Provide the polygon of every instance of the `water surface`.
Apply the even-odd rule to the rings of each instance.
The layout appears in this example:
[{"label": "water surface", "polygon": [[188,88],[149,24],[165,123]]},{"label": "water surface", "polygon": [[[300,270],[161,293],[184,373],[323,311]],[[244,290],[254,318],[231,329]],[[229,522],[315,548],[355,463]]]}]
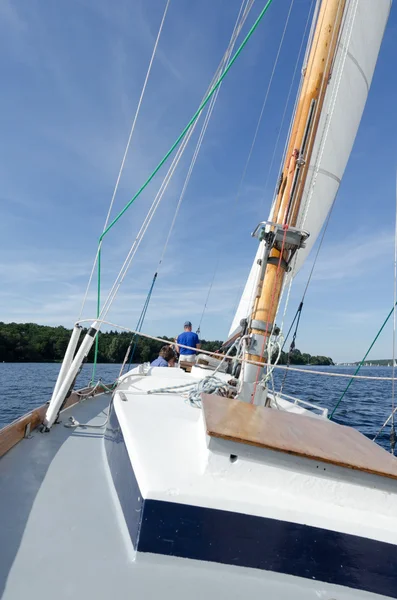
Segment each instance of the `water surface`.
[{"label": "water surface", "polygon": [[[53,363],[0,363],[0,428],[50,399],[60,366]],[[390,381],[367,381],[357,380],[354,381],[335,415],[335,420],[341,424],[354,426],[367,436],[372,438],[390,414],[392,402],[391,395],[392,387]],[[340,397],[349,380],[340,378],[319,376],[310,373],[311,369],[337,373],[353,374],[355,367],[339,367],[305,367],[306,374],[289,372],[284,384],[284,392],[332,410]],[[112,364],[100,364],[97,368],[97,377],[109,384],[119,375],[120,365]],[[362,367],[360,374],[371,376],[384,376],[391,377],[392,369],[387,367]],[[92,365],[86,364],[78,378],[77,387],[84,387],[90,380]],[[387,428],[378,440],[389,451],[389,428]],[[284,371],[277,371],[275,378],[276,387],[280,384],[284,376]]]}]

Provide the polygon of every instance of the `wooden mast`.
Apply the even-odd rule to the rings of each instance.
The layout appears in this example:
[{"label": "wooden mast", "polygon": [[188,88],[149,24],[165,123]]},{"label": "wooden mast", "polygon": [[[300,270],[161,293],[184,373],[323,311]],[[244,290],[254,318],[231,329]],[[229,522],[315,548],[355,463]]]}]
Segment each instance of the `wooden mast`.
[{"label": "wooden mast", "polygon": [[[304,76],[303,84],[292,127],[284,165],[272,216],[271,221],[282,226],[295,227],[303,191],[328,82],[330,77],[345,8],[346,0],[323,0],[320,10]],[[261,288],[258,292],[254,307],[250,332],[266,338],[270,336],[280,298],[285,271],[279,264],[282,247],[278,249],[273,247],[269,255],[270,261],[267,265]],[[250,360],[265,362],[265,357],[258,354],[249,353],[247,357]],[[281,259],[288,260],[290,250],[284,249]],[[257,329],[254,325],[260,323],[262,327]],[[256,345],[256,351],[261,349]]]}]

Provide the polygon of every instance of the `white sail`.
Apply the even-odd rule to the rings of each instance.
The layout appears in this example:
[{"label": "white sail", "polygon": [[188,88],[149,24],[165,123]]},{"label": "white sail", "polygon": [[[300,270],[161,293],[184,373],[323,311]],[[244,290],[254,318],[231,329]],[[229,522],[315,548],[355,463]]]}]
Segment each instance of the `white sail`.
[{"label": "white sail", "polygon": [[[349,158],[363,112],[391,6],[391,0],[349,0],[346,5],[343,25],[335,57],[331,79],[328,86],[315,140],[308,173],[296,226],[309,232],[310,236],[306,243],[306,247],[298,252],[290,277],[294,277],[305,261],[322,228],[335,198]],[[249,315],[252,309],[252,299],[259,268],[256,261],[262,252],[259,247],[238,308],[229,333],[236,330],[241,320]],[[268,220],[272,220],[271,213]]]}]

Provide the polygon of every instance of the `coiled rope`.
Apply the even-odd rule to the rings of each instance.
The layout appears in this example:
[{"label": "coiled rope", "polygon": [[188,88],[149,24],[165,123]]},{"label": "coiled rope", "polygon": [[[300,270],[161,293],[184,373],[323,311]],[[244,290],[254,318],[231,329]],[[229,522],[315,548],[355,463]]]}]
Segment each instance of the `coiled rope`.
[{"label": "coiled rope", "polygon": [[216,377],[216,374],[238,344],[236,341],[229,349],[227,353],[223,355],[222,360],[212,374],[198,381],[174,386],[169,386],[147,391],[148,394],[177,393],[182,395],[187,394],[187,401],[192,407],[201,408],[201,394],[203,393],[223,395],[228,395],[229,392],[236,391],[236,387],[230,385],[218,377]]}]

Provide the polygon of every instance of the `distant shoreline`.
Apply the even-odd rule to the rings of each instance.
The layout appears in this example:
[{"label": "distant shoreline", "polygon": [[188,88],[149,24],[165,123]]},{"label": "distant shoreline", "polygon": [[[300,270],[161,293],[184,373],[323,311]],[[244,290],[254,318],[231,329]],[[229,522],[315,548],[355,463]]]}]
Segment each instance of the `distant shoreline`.
[{"label": "distant shoreline", "polygon": [[[61,326],[54,327],[32,323],[8,323],[0,322],[0,363],[62,363],[72,330]],[[159,336],[164,340],[161,342],[141,337],[133,338],[133,334],[125,332],[107,331],[99,334],[98,353],[98,363],[105,364],[123,364],[128,349],[131,345],[133,349],[132,363],[139,363],[148,362],[156,358],[162,345],[175,342],[173,337]],[[332,366],[334,363],[331,357],[312,355],[295,349],[292,353],[282,352],[278,364],[285,365],[288,361],[291,365],[326,366]],[[216,352],[224,343],[220,340],[209,341],[202,338],[201,343],[201,349],[211,352]],[[94,348],[92,348],[88,356],[87,363],[93,363],[94,355]],[[87,330],[83,329],[80,341]]]}]

